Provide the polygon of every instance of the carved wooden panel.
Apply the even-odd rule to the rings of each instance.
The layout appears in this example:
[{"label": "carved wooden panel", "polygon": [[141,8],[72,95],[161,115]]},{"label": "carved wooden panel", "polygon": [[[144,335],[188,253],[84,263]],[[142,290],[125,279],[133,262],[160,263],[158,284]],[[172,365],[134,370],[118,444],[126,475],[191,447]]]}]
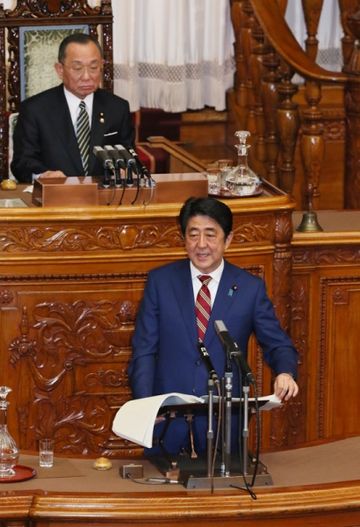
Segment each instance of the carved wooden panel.
[{"label": "carved wooden panel", "polygon": [[298,443],[327,439],[333,439],[360,433],[357,408],[360,395],[359,385],[354,374],[359,368],[358,343],[359,339],[360,289],[360,255],[358,243],[349,244],[339,238],[338,245],[307,244],[305,240],[303,247],[296,245],[293,249],[292,306],[291,335],[300,354],[299,375],[299,382],[301,389],[298,399],[300,404],[299,421],[296,427],[294,439]]},{"label": "carved wooden panel", "polygon": [[319,400],[323,401],[319,408],[319,437],[329,438],[339,436],[347,436],[360,433],[358,410],[360,398],[360,386],[356,373],[360,371],[359,337],[360,333],[360,274],[356,276],[341,276],[332,278],[328,277],[321,280],[321,322],[320,345],[320,368],[318,379]]},{"label": "carved wooden panel", "polygon": [[102,277],[101,283],[97,277],[86,276],[68,277],[45,284],[44,277],[37,279],[33,277],[28,282],[2,284],[1,334],[8,347],[2,355],[2,382],[16,388],[9,414],[9,425],[22,450],[36,450],[38,437],[55,437],[57,451],[66,454],[89,454],[104,453],[121,457],[129,454],[127,444],[117,437],[116,442],[111,433],[111,424],[116,410],[131,397],[126,372],[131,349],[130,341],[137,309],[146,277],[145,273],[136,275]]},{"label": "carved wooden panel", "polygon": [[[0,381],[13,388],[10,398],[9,421],[10,429],[22,450],[37,450],[37,440],[43,436],[54,436],[58,453],[73,455],[106,455],[123,458],[142,454],[142,449],[114,436],[111,431],[112,420],[118,408],[131,397],[127,376],[127,367],[131,352],[131,339],[138,307],[149,269],[185,257],[184,243],[177,223],[178,206],[165,204],[150,209],[126,208],[120,211],[100,207],[87,211],[47,209],[0,210]],[[286,310],[289,306],[291,255],[290,249],[292,202],[287,195],[270,194],[244,207],[245,200],[235,200],[231,203],[234,214],[234,239],[226,255],[229,260],[264,278],[269,291],[283,320],[287,320]],[[272,391],[270,372],[263,365],[261,352],[253,341],[249,349],[249,356],[262,394]],[[277,425],[272,427],[270,415],[264,419],[263,449],[282,443],[284,435],[274,441],[270,437],[270,430],[288,429],[286,411],[277,418]],[[279,270],[283,278],[274,280],[274,269]],[[282,211],[277,214],[278,203]]]}]

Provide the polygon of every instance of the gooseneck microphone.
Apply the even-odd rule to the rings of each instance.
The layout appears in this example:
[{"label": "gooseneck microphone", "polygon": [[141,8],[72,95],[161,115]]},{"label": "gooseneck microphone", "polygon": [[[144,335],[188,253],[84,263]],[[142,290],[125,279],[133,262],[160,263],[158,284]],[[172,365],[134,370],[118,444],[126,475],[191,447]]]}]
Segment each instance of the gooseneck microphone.
[{"label": "gooseneck microphone", "polygon": [[208,352],[202,341],[199,341],[197,347],[202,359],[206,366],[209,373],[209,377],[213,380],[214,383],[219,384],[219,379]]},{"label": "gooseneck microphone", "polygon": [[218,320],[214,322],[215,330],[224,348],[227,355],[234,358],[238,360],[243,376],[247,378],[248,382],[254,384],[255,380],[251,370],[244,356],[236,342],[230,335],[223,321]]}]

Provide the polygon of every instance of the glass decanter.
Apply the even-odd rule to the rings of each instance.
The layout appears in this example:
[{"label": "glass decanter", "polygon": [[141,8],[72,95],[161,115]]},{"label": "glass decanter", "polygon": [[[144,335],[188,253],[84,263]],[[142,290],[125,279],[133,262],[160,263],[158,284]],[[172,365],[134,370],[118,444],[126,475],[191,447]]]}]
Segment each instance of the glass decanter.
[{"label": "glass decanter", "polygon": [[247,142],[248,137],[251,135],[249,131],[236,131],[235,134],[239,141],[235,146],[238,156],[238,163],[233,169],[229,171],[226,180],[227,189],[234,195],[243,196],[252,195],[256,193],[260,184],[260,179],[251,169],[248,165],[248,151],[250,146]]},{"label": "glass decanter", "polygon": [[14,468],[17,463],[19,455],[19,451],[14,440],[8,431],[7,422],[7,409],[9,405],[8,401],[6,399],[7,395],[12,391],[9,387],[4,386],[0,386],[0,478],[6,478],[15,475],[15,472]]}]

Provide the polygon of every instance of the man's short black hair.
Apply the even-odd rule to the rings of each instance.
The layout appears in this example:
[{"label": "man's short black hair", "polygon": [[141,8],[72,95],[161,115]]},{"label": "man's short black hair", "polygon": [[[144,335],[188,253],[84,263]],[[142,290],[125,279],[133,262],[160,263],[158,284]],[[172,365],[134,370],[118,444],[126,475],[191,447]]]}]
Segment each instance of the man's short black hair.
[{"label": "man's short black hair", "polygon": [[69,44],[74,43],[85,45],[91,42],[96,45],[100,52],[101,56],[103,56],[102,49],[97,39],[90,35],[86,33],[82,33],[78,32],[80,33],[75,33],[71,34],[64,38],[60,44],[58,52],[58,62],[63,63],[65,59],[66,54],[66,50]]},{"label": "man's short black hair", "polygon": [[200,215],[207,216],[211,218],[219,224],[223,231],[226,239],[232,230],[233,220],[232,212],[229,207],[224,203],[214,198],[209,197],[207,198],[196,198],[192,197],[187,199],[180,211],[178,219],[183,236],[185,236],[186,229],[190,218]]}]

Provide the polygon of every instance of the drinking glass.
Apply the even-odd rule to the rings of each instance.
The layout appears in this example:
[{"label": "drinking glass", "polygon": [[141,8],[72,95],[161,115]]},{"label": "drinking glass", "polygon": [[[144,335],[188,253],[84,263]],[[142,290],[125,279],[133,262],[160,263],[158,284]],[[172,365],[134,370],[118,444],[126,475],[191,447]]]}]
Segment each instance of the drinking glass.
[{"label": "drinking glass", "polygon": [[54,440],[46,438],[39,440],[39,466],[46,468],[52,468],[54,461]]}]

